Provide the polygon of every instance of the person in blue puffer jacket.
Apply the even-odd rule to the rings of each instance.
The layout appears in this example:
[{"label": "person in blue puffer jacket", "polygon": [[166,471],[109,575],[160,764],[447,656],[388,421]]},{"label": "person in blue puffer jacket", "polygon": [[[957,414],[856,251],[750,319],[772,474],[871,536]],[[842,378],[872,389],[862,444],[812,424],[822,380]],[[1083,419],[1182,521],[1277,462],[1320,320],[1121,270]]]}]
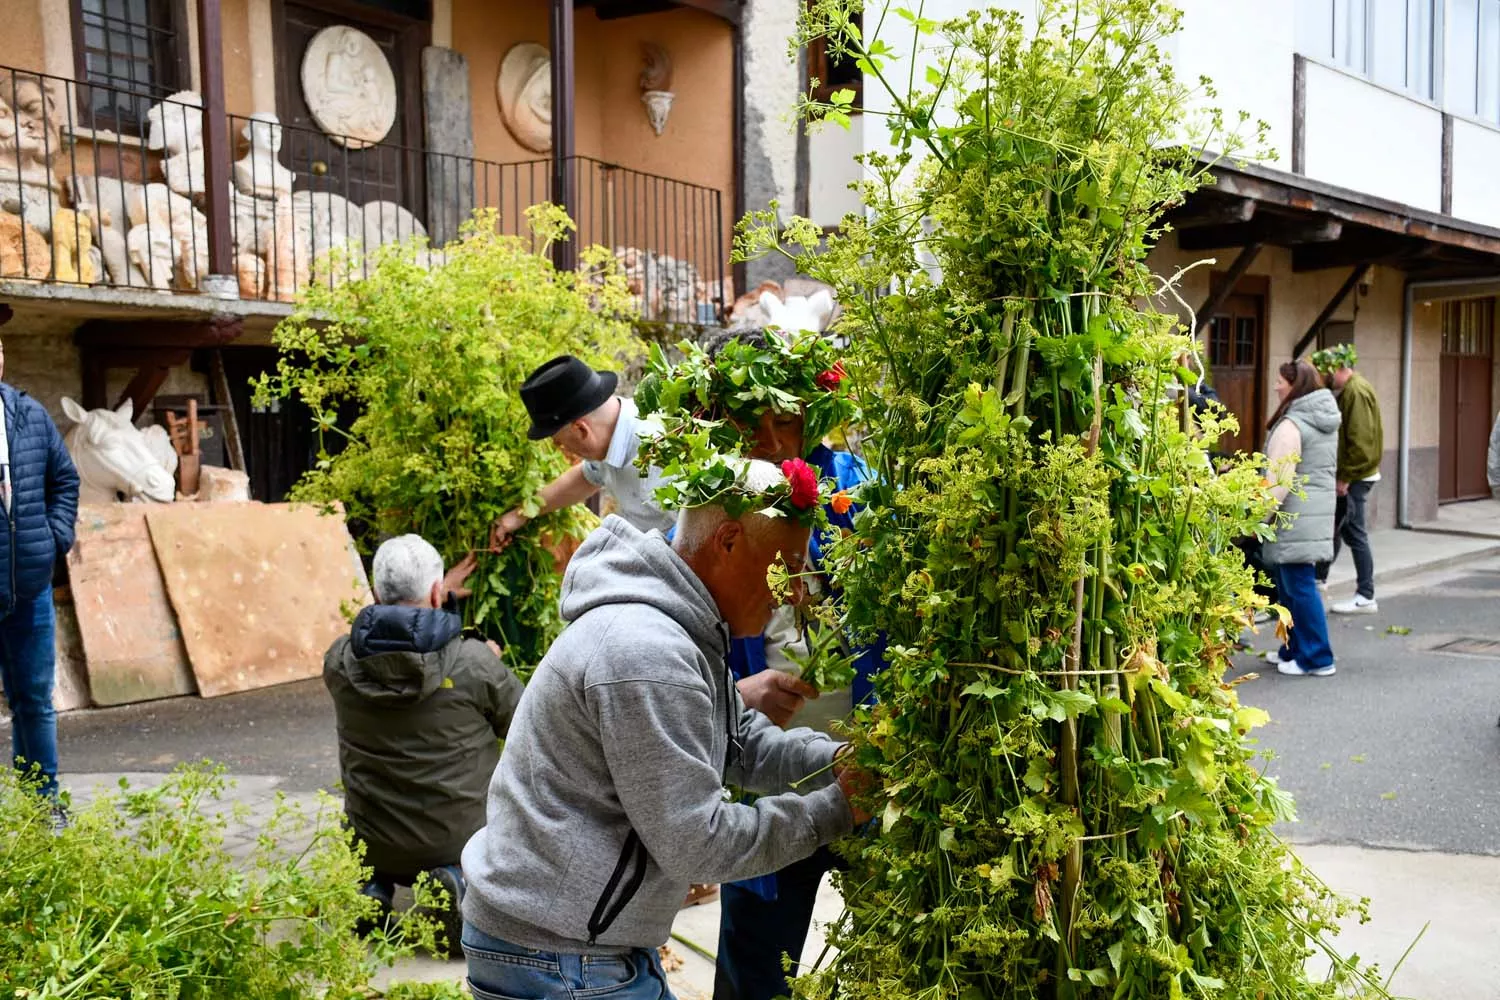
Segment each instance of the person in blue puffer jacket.
[{"label": "person in blue puffer jacket", "polygon": [[[40,792],[55,798],[57,791],[56,721],[52,698],[55,675],[55,617],[51,583],[55,564],[73,545],[80,480],[55,424],[38,400],[0,380],[0,507],[5,513],[6,539],[0,546],[0,676],[12,717],[13,765],[24,773],[35,772]],[[3,378],[4,354],[0,345],[0,374]]]}]

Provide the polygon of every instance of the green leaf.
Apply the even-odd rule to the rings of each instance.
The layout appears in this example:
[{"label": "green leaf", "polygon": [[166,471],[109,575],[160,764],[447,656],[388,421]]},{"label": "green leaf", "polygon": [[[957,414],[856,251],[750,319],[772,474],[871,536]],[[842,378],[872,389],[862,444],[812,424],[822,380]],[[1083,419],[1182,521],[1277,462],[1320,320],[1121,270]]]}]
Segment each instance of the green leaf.
[{"label": "green leaf", "polygon": [[946,852],[952,850],[956,842],[956,833],[955,828],[950,826],[943,829],[940,833],[938,839],[938,845],[939,849]]},{"label": "green leaf", "polygon": [[1034,757],[1029,761],[1023,782],[1030,791],[1040,793],[1046,788],[1050,781],[1053,769],[1049,762],[1043,757]]}]

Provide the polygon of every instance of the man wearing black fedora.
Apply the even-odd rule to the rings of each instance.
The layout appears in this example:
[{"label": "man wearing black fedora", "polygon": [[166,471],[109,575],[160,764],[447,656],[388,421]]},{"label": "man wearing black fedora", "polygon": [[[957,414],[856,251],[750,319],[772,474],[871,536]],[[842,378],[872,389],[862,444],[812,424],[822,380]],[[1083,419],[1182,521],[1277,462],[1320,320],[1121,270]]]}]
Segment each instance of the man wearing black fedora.
[{"label": "man wearing black fedora", "polygon": [[[668,530],[674,520],[658,506],[653,493],[661,481],[658,469],[642,474],[635,463],[642,437],[652,433],[652,425],[639,417],[633,401],[615,395],[618,379],[614,372],[595,371],[578,358],[566,354],[547,362],[530,375],[519,391],[532,422],[527,435],[532,441],[550,437],[557,446],[584,459],[539,491],[542,507],[535,517],[585,501],[602,489],[614,499],[615,512],[641,531]],[[531,519],[521,509],[514,509],[496,520],[491,531],[491,549],[499,549]]]}]

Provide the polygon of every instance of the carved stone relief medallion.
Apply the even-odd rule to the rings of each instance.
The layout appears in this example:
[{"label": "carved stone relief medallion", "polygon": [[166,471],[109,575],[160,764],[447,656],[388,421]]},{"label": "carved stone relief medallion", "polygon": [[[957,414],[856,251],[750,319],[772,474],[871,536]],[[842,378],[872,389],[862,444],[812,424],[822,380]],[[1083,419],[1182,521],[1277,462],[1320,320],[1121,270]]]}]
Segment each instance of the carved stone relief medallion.
[{"label": "carved stone relief medallion", "polygon": [[384,139],[394,124],[397,108],[396,81],[386,56],[368,35],[351,26],[337,25],[322,29],[310,41],[303,57],[300,74],[304,98],[315,121],[334,140],[353,150],[375,145]]}]

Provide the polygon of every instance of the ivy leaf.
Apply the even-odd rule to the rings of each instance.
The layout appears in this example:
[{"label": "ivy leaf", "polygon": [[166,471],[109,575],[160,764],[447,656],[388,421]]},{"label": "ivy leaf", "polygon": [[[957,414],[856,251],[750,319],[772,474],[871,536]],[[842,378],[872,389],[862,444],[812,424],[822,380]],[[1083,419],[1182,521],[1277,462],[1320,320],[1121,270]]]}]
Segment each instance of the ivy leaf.
[{"label": "ivy leaf", "polygon": [[1097,704],[1094,698],[1089,692],[1074,690],[1055,690],[1046,692],[1042,703],[1033,706],[1032,710],[1034,715],[1059,722],[1074,718],[1089,711]]}]

